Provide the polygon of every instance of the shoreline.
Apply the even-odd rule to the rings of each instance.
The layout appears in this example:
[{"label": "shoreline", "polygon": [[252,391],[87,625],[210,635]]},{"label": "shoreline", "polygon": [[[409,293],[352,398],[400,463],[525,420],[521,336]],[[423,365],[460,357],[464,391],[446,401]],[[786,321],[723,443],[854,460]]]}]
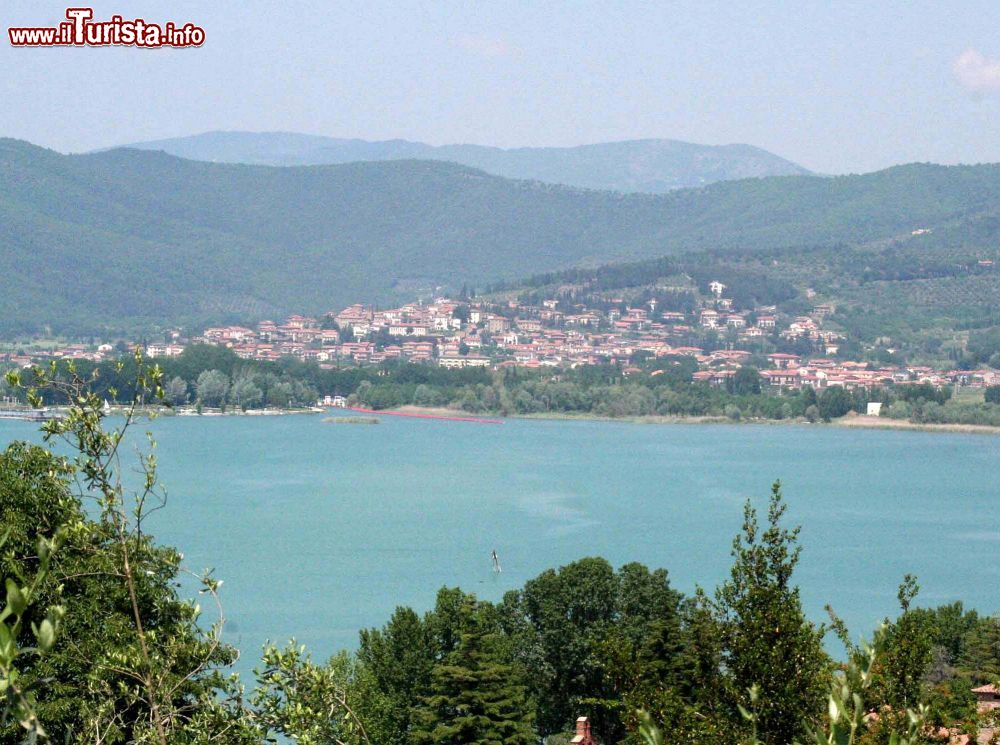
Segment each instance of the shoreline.
[{"label": "shoreline", "polygon": [[937,432],[996,435],[1000,434],[1000,427],[985,425],[953,423],[917,423],[905,420],[863,415],[858,415],[853,417],[843,417],[831,423],[837,426],[847,428],[886,429],[891,429],[930,432]]},{"label": "shoreline", "polygon": [[[1000,426],[954,423],[917,423],[906,420],[856,414],[842,417],[828,422],[810,422],[804,418],[784,419],[747,419],[733,420],[723,416],[692,416],[656,415],[612,417],[586,413],[558,412],[543,412],[503,416],[498,413],[475,414],[447,407],[425,407],[413,405],[406,405],[380,411],[364,412],[376,417],[380,414],[412,416],[433,419],[476,419],[489,417],[504,420],[571,421],[655,425],[726,425],[777,426],[829,426],[848,429],[870,429],[959,434],[1000,435]],[[228,417],[232,416],[257,417],[328,414],[332,411],[352,411],[331,407],[315,407],[295,409],[207,410],[199,414],[194,408],[160,409],[153,412],[146,408],[136,410],[136,415],[147,416],[154,412],[157,417]],[[124,407],[112,406],[110,414],[120,415],[125,412]],[[59,415],[63,413],[63,407],[51,407],[46,411]]]},{"label": "shoreline", "polygon": [[[905,420],[863,415],[845,416],[827,423],[821,422],[810,423],[804,418],[786,419],[743,419],[735,421],[723,416],[674,416],[656,415],[621,417],[611,417],[588,414],[548,412],[512,415],[505,417],[497,413],[481,415],[521,420],[582,421],[657,425],[714,425],[721,424],[771,426],[805,425],[847,428],[915,431],[936,433],[1000,435],[1000,426],[951,423],[938,424],[928,423],[916,423]],[[454,416],[463,414],[460,410],[443,407],[422,407],[411,404],[387,410],[402,413],[424,414],[438,416]]]},{"label": "shoreline", "polygon": [[[318,407],[279,409],[274,408],[262,409],[249,409],[245,411],[238,408],[228,408],[224,411],[217,409],[205,409],[199,414],[195,407],[186,406],[181,408],[161,407],[147,407],[137,407],[134,412],[136,416],[177,417],[193,418],[202,417],[217,417],[240,416],[263,417],[297,415],[312,415],[326,413],[327,407]],[[107,415],[124,416],[130,408],[125,406],[111,405],[106,412]],[[64,406],[54,406],[45,408],[45,411],[63,416],[68,408]]]}]

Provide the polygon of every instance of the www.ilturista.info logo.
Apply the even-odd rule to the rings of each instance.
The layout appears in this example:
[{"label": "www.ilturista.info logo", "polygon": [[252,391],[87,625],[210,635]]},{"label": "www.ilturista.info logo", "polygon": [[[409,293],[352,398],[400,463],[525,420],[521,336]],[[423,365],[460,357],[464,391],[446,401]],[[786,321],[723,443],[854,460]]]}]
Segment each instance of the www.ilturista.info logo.
[{"label": "www.ilturista.info logo", "polygon": [[93,8],[67,8],[65,15],[67,20],[56,26],[44,27],[12,27],[8,29],[10,43],[17,47],[98,46],[131,46],[145,48],[177,48],[201,46],[205,40],[205,29],[191,23],[177,24],[170,22],[160,24],[147,22],[140,18],[125,20],[121,15],[113,15],[109,21],[94,22]]}]

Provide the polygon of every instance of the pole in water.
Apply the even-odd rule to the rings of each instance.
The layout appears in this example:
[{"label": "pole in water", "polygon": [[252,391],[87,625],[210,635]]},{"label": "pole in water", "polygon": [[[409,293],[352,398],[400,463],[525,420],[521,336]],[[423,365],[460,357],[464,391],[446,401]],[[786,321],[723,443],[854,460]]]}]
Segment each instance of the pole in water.
[{"label": "pole in water", "polygon": [[498,574],[502,572],[502,570],[496,550],[494,549],[492,552],[492,560],[493,568],[494,572]]}]

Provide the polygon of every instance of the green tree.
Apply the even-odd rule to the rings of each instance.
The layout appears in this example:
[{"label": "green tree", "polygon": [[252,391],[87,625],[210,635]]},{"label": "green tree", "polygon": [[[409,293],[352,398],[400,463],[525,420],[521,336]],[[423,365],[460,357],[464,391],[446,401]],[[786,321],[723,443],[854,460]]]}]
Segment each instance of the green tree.
[{"label": "green tree", "polygon": [[780,525],[787,509],[782,497],[780,482],[774,482],[769,504],[767,527],[762,531],[758,523],[757,513],[750,500],[746,502],[742,531],[734,540],[732,552],[734,560],[729,579],[717,590],[715,602],[724,641],[722,661],[728,676],[731,702],[749,709],[751,705],[747,692],[754,686],[760,690],[760,701],[755,711],[758,736],[765,745],[785,745],[806,734],[806,726],[817,719],[822,709],[829,661],[822,647],[823,631],[807,621],[802,610],[798,588],[792,584],[792,575],[800,557],[798,542],[799,528],[788,530]]},{"label": "green tree", "polygon": [[411,728],[410,720],[413,709],[429,690],[432,670],[437,658],[434,641],[429,626],[410,608],[398,607],[382,629],[363,630],[360,636],[359,659],[369,672],[378,690],[387,697],[389,703],[379,726],[388,735],[385,742],[406,742]]},{"label": "green tree", "polygon": [[533,718],[521,672],[503,659],[498,636],[479,616],[474,607],[467,607],[469,620],[458,647],[433,669],[430,692],[414,712],[415,727],[410,738],[415,745],[533,745],[538,741],[531,724]]},{"label": "green tree", "polygon": [[761,384],[759,371],[754,367],[745,366],[739,368],[732,377],[727,382],[727,386],[730,392],[736,395],[759,395],[761,392]]},{"label": "green tree", "polygon": [[[830,692],[827,698],[826,719],[815,726],[810,724],[806,728],[809,734],[805,740],[795,739],[790,741],[791,745],[798,745],[803,742],[819,745],[856,745],[886,742],[890,745],[928,745],[941,740],[934,734],[928,740],[925,725],[928,713],[925,707],[896,712],[884,709],[880,718],[869,721],[867,716],[874,707],[868,699],[868,691],[872,687],[885,636],[885,627],[878,628],[872,646],[862,642],[860,647],[853,645],[846,636],[846,627],[834,616],[836,627],[850,655],[846,666],[830,675]],[[760,687],[755,685],[748,690],[749,706],[739,708],[740,716],[752,728],[748,745],[764,745],[761,711],[768,706]],[[643,733],[647,745],[661,745],[662,739],[657,739],[658,731],[647,718]]]},{"label": "green tree", "polygon": [[543,734],[561,732],[578,716],[589,712],[580,712],[580,701],[600,695],[603,688],[603,668],[597,652],[598,646],[613,622],[617,589],[614,571],[605,559],[587,557],[556,570],[548,570],[526,583],[522,591],[508,593],[504,600],[505,622],[519,638],[516,643],[531,662],[529,680],[538,708],[538,727]]},{"label": "green tree", "polygon": [[579,715],[590,715],[596,733],[611,742],[624,736],[628,712],[622,710],[622,698],[646,679],[651,683],[644,692],[634,691],[633,699],[642,700],[653,687],[671,684],[682,635],[679,619],[680,594],[670,587],[666,570],[650,571],[640,564],[628,564],[616,572],[604,558],[585,558],[555,570],[548,570],[526,583],[522,591],[507,593],[499,610],[502,623],[520,659],[525,660],[532,697],[537,701],[539,730],[544,736],[564,731]]},{"label": "green tree", "polygon": [[915,577],[907,574],[897,593],[902,613],[894,622],[887,624],[884,652],[875,671],[874,697],[879,705],[886,705],[896,710],[915,707],[921,701],[921,690],[925,675],[931,663],[935,629],[933,617],[910,607],[919,590]]},{"label": "green tree", "polygon": [[969,672],[978,684],[995,683],[1000,679],[1000,615],[979,619],[975,625],[963,635],[959,661],[962,667]]},{"label": "green tree", "polygon": [[[73,402],[62,419],[50,420],[42,427],[46,440],[60,440],[77,455],[70,461],[58,459],[45,449],[15,443],[0,458],[0,512],[9,531],[7,550],[0,560],[0,575],[20,575],[38,563],[37,545],[54,531],[65,530],[65,539],[36,595],[42,607],[56,601],[68,608],[60,634],[51,650],[23,669],[21,679],[36,688],[37,714],[53,738],[73,737],[82,742],[151,743],[186,742],[227,732],[227,743],[259,742],[258,732],[234,701],[238,693],[220,671],[235,660],[236,651],[220,642],[221,622],[203,630],[197,605],[179,598],[180,554],[171,548],[156,545],[143,524],[147,513],[164,502],[157,480],[155,456],[139,454],[137,490],[127,491],[118,455],[139,402],[162,396],[162,372],[145,367],[137,351],[135,397],[119,429],[104,430],[103,398],[93,393],[71,363],[62,368],[55,364],[24,374],[29,401],[39,402],[38,386],[53,388],[66,400]],[[201,577],[202,590],[217,601],[218,583],[209,576]],[[94,507],[84,511],[83,498],[93,499]]]},{"label": "green tree", "polygon": [[197,377],[196,388],[198,398],[200,402],[209,407],[221,407],[225,403],[230,384],[228,376],[219,370],[212,369],[201,372]]},{"label": "green tree", "polygon": [[995,326],[991,328],[972,332],[969,336],[967,345],[969,353],[975,357],[978,362],[985,362],[1000,351],[1000,326]]},{"label": "green tree", "polygon": [[229,392],[229,399],[232,404],[245,411],[250,408],[258,407],[263,399],[263,392],[257,383],[255,375],[251,372],[245,372],[236,377]]},{"label": "green tree", "polygon": [[187,382],[179,376],[174,376],[167,384],[164,391],[166,400],[173,406],[181,406],[187,403],[189,396]]},{"label": "green tree", "polygon": [[[0,614],[0,730],[7,729],[7,722],[15,722],[14,726],[24,737],[24,742],[31,743],[47,739],[48,734],[38,716],[36,692],[42,682],[21,674],[27,657],[46,655],[54,646],[64,612],[63,605],[53,605],[46,609],[37,608],[38,599],[49,575],[51,559],[68,527],[60,526],[51,536],[39,535],[32,559],[33,571],[30,576],[20,568],[13,567],[13,576],[5,576],[4,583],[6,602]],[[5,550],[11,532],[9,528],[0,538],[0,550]],[[39,453],[40,449],[33,447],[34,454],[48,457],[48,453]],[[7,560],[0,570],[7,570],[12,562]],[[6,571],[0,571],[1,579]]]},{"label": "green tree", "polygon": [[826,421],[843,416],[851,410],[854,403],[853,398],[849,391],[840,386],[833,386],[825,389],[818,398],[818,411],[823,420]]},{"label": "green tree", "polygon": [[290,407],[295,399],[295,392],[294,385],[291,381],[274,379],[276,380],[268,387],[266,395],[266,401],[268,406],[280,408],[286,408]]},{"label": "green tree", "polygon": [[386,721],[387,697],[375,687],[372,677],[357,659],[345,652],[340,652],[323,665],[313,664],[303,647],[291,641],[283,650],[268,644],[263,653],[263,668],[257,671],[258,686],[252,696],[256,717],[268,731],[273,731],[304,745],[326,745],[333,742],[342,745],[377,745],[384,742],[395,742],[391,733],[379,729],[380,723]]}]

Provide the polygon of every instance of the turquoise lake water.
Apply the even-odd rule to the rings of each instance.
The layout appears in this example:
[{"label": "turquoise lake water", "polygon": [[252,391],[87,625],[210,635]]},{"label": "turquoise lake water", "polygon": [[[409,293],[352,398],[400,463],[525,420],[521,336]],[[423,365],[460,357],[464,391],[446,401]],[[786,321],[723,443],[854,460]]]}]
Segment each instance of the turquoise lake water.
[{"label": "turquoise lake water", "polygon": [[[151,518],[150,528],[160,541],[179,546],[192,570],[214,567],[223,584],[228,640],[244,650],[243,670],[251,669],[265,638],[282,642],[293,635],[321,658],[342,647],[355,647],[359,628],[383,623],[397,604],[428,609],[438,588],[457,585],[492,600],[546,569],[588,555],[602,555],[617,565],[633,560],[668,569],[675,587],[689,592],[698,584],[712,589],[729,571],[731,540],[741,525],[743,500],[750,495],[763,507],[773,479],[782,478],[791,523],[801,524],[804,553],[796,578],[809,616],[824,621],[828,601],[848,621],[854,634],[868,634],[881,618],[896,611],[896,589],[905,572],[918,574],[924,605],[960,599],[984,612],[1000,612],[1000,436],[841,429],[827,426],[655,425],[574,421],[511,420],[500,426],[383,417],[379,426],[330,425],[319,416],[274,417],[164,418],[154,423],[162,479],[169,489],[168,507]],[[34,424],[0,421],[0,442],[34,437]],[[504,573],[493,574],[489,554],[497,549]]]}]

